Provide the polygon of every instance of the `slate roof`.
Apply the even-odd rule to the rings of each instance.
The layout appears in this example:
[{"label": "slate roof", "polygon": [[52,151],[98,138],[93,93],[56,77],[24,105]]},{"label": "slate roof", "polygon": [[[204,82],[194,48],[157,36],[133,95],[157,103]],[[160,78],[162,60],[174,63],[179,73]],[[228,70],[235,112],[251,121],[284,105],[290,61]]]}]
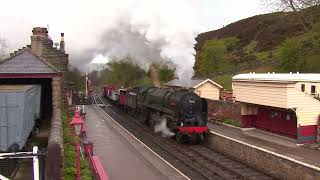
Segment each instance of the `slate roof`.
[{"label": "slate roof", "polygon": [[174,79],[165,84],[165,86],[177,87],[190,88],[195,88],[204,83],[208,81],[209,81],[220,88],[221,88],[223,87],[213,81],[209,79],[196,79],[184,80]]},{"label": "slate roof", "polygon": [[0,74],[27,74],[48,73],[55,73],[60,72],[57,70],[51,65],[47,62],[41,58],[33,54],[29,48],[25,48],[11,57],[6,59],[2,61],[0,61]]}]

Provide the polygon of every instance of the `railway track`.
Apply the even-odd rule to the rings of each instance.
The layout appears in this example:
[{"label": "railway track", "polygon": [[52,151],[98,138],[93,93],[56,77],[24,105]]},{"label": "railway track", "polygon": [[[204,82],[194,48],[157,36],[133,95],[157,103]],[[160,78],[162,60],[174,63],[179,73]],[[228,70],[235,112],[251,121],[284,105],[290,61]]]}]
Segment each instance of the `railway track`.
[{"label": "railway track", "polygon": [[159,134],[155,134],[151,129],[127,114],[121,111],[99,96],[101,95],[97,93],[94,97],[95,103],[104,111],[109,114],[112,118],[155,152],[182,172],[191,179],[264,179],[274,179],[274,178],[242,163],[234,160],[204,145],[185,145],[179,144],[174,140],[170,138],[162,138]]}]

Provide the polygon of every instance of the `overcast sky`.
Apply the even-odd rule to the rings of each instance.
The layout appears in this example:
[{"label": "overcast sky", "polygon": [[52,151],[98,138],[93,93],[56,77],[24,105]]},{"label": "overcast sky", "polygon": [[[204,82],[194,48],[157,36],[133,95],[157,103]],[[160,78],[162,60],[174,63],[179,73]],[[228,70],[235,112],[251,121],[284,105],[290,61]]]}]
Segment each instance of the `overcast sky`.
[{"label": "overcast sky", "polygon": [[[262,5],[260,0],[115,0],[92,0],[88,1],[74,0],[0,0],[0,37],[7,39],[10,52],[30,43],[30,38],[32,27],[38,26],[49,27],[49,34],[56,43],[60,40],[60,31],[65,33],[66,48],[72,62],[76,60],[76,54],[88,49],[92,50],[101,45],[101,37],[108,30],[117,28],[120,21],[128,21],[133,30],[141,34],[146,34],[146,38],[149,42],[154,40],[158,42],[161,38],[166,41],[174,40],[171,45],[176,42],[180,42],[179,39],[194,38],[200,32],[218,29],[232,22],[255,15],[264,13],[266,10]],[[187,37],[180,36],[176,41],[174,37],[181,33]],[[187,41],[188,46],[193,43]]]}]

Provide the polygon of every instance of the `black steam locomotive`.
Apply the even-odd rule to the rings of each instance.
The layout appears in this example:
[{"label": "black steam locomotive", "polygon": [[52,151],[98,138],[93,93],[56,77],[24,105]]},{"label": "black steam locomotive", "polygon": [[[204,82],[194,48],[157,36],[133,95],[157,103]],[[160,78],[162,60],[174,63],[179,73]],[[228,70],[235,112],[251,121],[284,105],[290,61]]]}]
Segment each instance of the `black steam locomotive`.
[{"label": "black steam locomotive", "polygon": [[119,105],[128,111],[138,116],[141,121],[147,124],[153,129],[157,123],[158,125],[164,118],[166,121],[166,125],[175,135],[178,142],[204,142],[209,131],[207,124],[207,101],[196,94],[188,90],[182,89],[175,90],[155,87],[137,87],[128,90],[121,89],[120,95],[117,99]]}]

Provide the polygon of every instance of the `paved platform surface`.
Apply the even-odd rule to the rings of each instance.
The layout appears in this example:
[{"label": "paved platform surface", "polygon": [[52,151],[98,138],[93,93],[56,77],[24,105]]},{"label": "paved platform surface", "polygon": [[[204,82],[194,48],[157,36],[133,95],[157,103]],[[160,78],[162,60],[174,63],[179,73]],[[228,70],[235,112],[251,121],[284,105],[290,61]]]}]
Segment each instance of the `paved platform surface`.
[{"label": "paved platform surface", "polygon": [[227,126],[222,124],[218,124],[208,123],[209,128],[214,132],[236,139],[258,147],[263,148],[276,153],[290,157],[299,161],[319,167],[320,167],[320,150],[315,150],[307,149],[303,147],[296,145],[294,140],[290,139],[276,135],[272,135],[271,133],[263,132],[259,130],[244,131],[239,128],[235,128]]},{"label": "paved platform surface", "polygon": [[111,119],[107,116],[95,105],[88,105],[86,108],[86,117],[85,122],[87,130],[87,138],[85,139],[92,141],[94,146],[94,155],[98,155],[102,161],[109,178],[113,180],[121,180],[126,179],[137,180],[170,179],[187,179],[179,173],[177,171],[151,152],[119,126]]}]

